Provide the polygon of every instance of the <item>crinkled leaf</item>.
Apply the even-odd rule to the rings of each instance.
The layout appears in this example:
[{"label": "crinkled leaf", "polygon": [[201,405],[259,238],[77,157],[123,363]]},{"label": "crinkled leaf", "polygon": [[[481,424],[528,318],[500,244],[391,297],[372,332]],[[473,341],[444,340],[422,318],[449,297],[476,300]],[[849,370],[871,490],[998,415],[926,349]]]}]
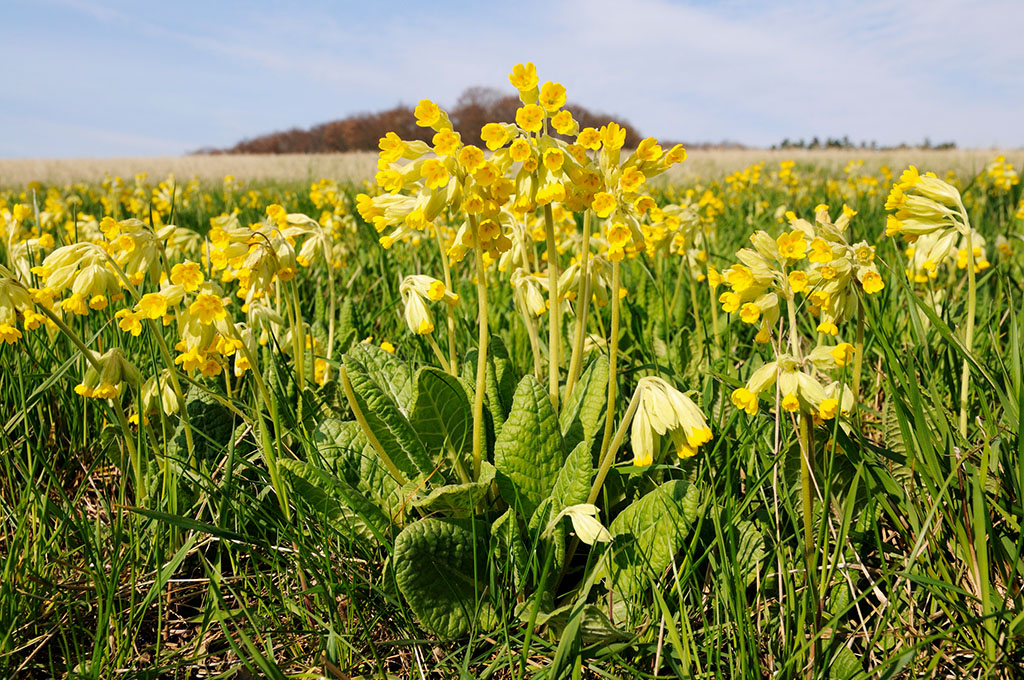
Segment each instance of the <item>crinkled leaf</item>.
[{"label": "crinkled leaf", "polygon": [[291,477],[293,488],[312,508],[322,513],[323,517],[341,532],[347,534],[351,532],[363,539],[386,543],[391,522],[374,501],[366,497],[350,484],[305,462],[292,459],[279,460],[279,466]]},{"label": "crinkled leaf", "polygon": [[527,571],[529,556],[514,510],[510,508],[491,525],[491,538],[492,546],[491,553],[494,557],[493,563],[497,566],[499,573],[506,573],[510,568],[513,579],[513,585],[515,589],[519,589]]},{"label": "crinkled leaf", "polygon": [[[485,387],[486,403],[490,412],[495,436],[499,434],[512,406],[513,395],[516,388],[515,377],[507,349],[499,337],[491,335],[489,341]],[[477,350],[468,351],[462,367],[464,379],[475,386],[475,375],[477,360]]]},{"label": "crinkled leaf", "polygon": [[358,489],[367,496],[376,500],[390,515],[394,512],[396,505],[395,493],[398,488],[397,482],[393,480],[364,435],[358,423],[330,418],[326,418],[319,423],[313,433],[313,440],[320,454],[336,476]]},{"label": "crinkled leaf", "polygon": [[563,443],[556,416],[546,391],[532,375],[527,375],[520,382],[514,396],[512,410],[496,439],[494,456],[499,491],[508,504],[520,510],[525,517],[530,518],[540,503],[550,495],[564,460]]},{"label": "crinkled leaf", "polygon": [[426,495],[413,499],[411,504],[428,512],[470,512],[486,495],[495,476],[495,468],[488,462],[482,460],[479,478],[473,482],[446,485],[433,488]]},{"label": "crinkled leaf", "polygon": [[609,571],[614,589],[622,596],[628,597],[640,591],[650,579],[657,579],[668,566],[684,542],[699,512],[700,496],[696,487],[686,480],[672,480],[661,485],[620,512],[609,527],[613,538],[610,555]]},{"label": "crinkled leaf", "polygon": [[564,405],[559,418],[563,436],[567,437],[574,424],[578,424],[582,431],[582,440],[592,442],[602,426],[606,400],[609,369],[607,356],[599,355],[581,375],[569,399]]},{"label": "crinkled leaf", "polygon": [[399,588],[421,623],[439,637],[450,638],[466,633],[472,628],[487,628],[493,623],[493,612],[488,603],[480,601],[486,582],[488,544],[485,525],[478,523],[471,525],[429,518],[408,525],[396,538],[394,556],[395,573]]},{"label": "crinkled leaf", "polygon": [[748,585],[755,579],[758,567],[766,555],[764,538],[754,523],[748,520],[741,520],[736,523],[735,529],[738,536],[738,543],[736,551],[737,567]]},{"label": "crinkled leaf", "polygon": [[593,468],[590,446],[587,442],[580,442],[571,452],[558,472],[551,494],[556,513],[568,506],[584,503],[589,495]]},{"label": "crinkled leaf", "polygon": [[355,371],[364,374],[396,404],[405,416],[411,411],[415,397],[415,387],[413,371],[409,365],[401,361],[393,354],[373,345],[359,343],[351,348],[344,356],[344,361],[350,375]]},{"label": "crinkled leaf", "polygon": [[[406,389],[411,393],[411,377],[406,384],[400,376],[391,383],[384,381],[400,364],[391,364],[377,355],[391,355],[381,350],[368,351],[365,346],[359,345],[345,355],[345,366],[358,406],[368,426],[396,467],[410,479],[422,473],[429,474],[435,469],[432,461],[418,435],[407,418],[396,397],[405,398]],[[372,357],[372,361],[365,361],[365,357]],[[409,394],[408,403],[413,398]]]},{"label": "crinkled leaf", "polygon": [[451,450],[458,457],[472,451],[472,411],[470,402],[462,383],[455,377],[433,367],[424,367],[416,374],[416,398],[410,418],[410,422],[432,458],[436,459]]}]

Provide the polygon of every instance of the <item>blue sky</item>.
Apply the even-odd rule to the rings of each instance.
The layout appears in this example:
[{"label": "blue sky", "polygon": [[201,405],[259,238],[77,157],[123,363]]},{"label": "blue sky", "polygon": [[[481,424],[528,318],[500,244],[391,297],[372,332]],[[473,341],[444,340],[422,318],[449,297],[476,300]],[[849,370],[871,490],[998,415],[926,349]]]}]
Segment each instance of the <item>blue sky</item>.
[{"label": "blue sky", "polygon": [[144,3],[125,0],[4,0],[4,33],[0,53],[5,75],[0,92],[0,157],[57,157],[175,155],[206,146],[229,146],[242,138],[430,98],[447,107],[470,85],[510,90],[506,74],[517,61],[534,61],[542,80],[557,80],[567,87],[570,100],[629,120],[645,135],[696,142],[729,139],[764,147],[785,138],[843,136],[886,143],[954,140],[961,146],[1024,147],[1024,56],[1019,37],[1024,5],[1020,0],[819,2],[808,0],[784,2],[649,0],[524,0],[515,3],[461,2],[268,2],[264,0]]}]

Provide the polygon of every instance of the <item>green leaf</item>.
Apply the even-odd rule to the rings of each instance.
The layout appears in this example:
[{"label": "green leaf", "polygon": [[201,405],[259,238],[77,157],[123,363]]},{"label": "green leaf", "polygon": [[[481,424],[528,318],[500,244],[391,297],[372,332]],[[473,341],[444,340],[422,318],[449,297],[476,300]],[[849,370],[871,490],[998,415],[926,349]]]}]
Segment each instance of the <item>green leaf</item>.
[{"label": "green leaf", "polygon": [[412,500],[411,504],[428,512],[453,512],[472,513],[473,508],[485,497],[495,476],[495,468],[488,462],[482,460],[479,478],[473,482],[446,485],[434,488],[425,496]]},{"label": "green leaf", "polygon": [[522,379],[515,393],[511,412],[496,439],[494,457],[497,470],[497,485],[502,496],[509,505],[520,510],[526,518],[530,518],[540,503],[550,495],[564,461],[563,442],[556,416],[546,391],[531,374]]},{"label": "green leaf", "polygon": [[529,553],[523,539],[514,509],[510,508],[491,525],[491,553],[494,557],[492,563],[497,566],[499,574],[507,573],[511,570],[514,588],[518,590],[521,586],[528,567]]},{"label": "green leaf", "polygon": [[672,480],[656,488],[627,507],[613,520],[609,528],[613,537],[609,566],[611,581],[620,597],[629,597],[639,592],[652,579],[657,579],[670,564],[686,538],[699,512],[700,496],[695,486],[685,480]]},{"label": "green leaf", "polygon": [[755,579],[758,566],[766,554],[764,538],[754,523],[748,520],[739,520],[734,527],[738,537],[738,542],[736,550],[736,566],[748,585]]},{"label": "green leaf", "polygon": [[445,454],[450,450],[459,458],[472,451],[472,411],[469,399],[461,382],[455,377],[434,367],[424,367],[416,374],[416,398],[410,418],[410,422],[424,444],[430,456],[435,459]]},{"label": "green leaf", "polygon": [[569,506],[586,502],[590,489],[593,466],[590,445],[586,442],[579,442],[566,459],[563,466],[558,472],[551,494],[553,501],[553,510],[557,513]]},{"label": "green leaf", "polygon": [[[495,437],[499,434],[512,406],[514,389],[516,389],[515,375],[507,349],[500,337],[492,335],[489,339],[485,385],[486,402],[492,418]],[[463,366],[463,378],[471,384],[475,384],[475,378],[477,350],[468,351]]]},{"label": "green leaf", "polygon": [[393,480],[356,422],[327,418],[319,423],[313,433],[313,440],[320,454],[337,477],[355,487],[365,495],[376,500],[392,516],[397,509],[398,500],[394,496],[400,486]]},{"label": "green leaf", "polygon": [[[422,442],[406,416],[407,410],[402,408],[401,400],[412,403],[412,387],[411,376],[406,380],[397,368],[400,364],[393,364],[379,355],[391,356],[382,350],[359,345],[346,354],[344,362],[358,406],[370,430],[398,469],[409,478],[432,473],[434,466]],[[394,380],[387,382],[394,375]]]},{"label": "green leaf", "polygon": [[592,441],[603,425],[603,417],[607,395],[607,388],[609,369],[607,356],[601,355],[592,361],[582,374],[568,401],[564,404],[559,419],[563,436],[567,436],[575,422],[581,425],[584,441]]},{"label": "green leaf", "polygon": [[487,539],[485,526],[479,523],[471,525],[429,518],[407,526],[396,538],[394,557],[395,573],[399,588],[421,624],[440,637],[451,638],[463,634],[475,627],[489,627],[494,616],[489,603],[480,601],[487,575]]},{"label": "green leaf", "polygon": [[394,355],[373,345],[359,343],[351,348],[344,356],[344,362],[348,369],[350,376],[355,369],[364,374],[396,404],[404,415],[411,411],[415,397],[415,387],[413,371],[411,367],[401,361]]},{"label": "green leaf", "polygon": [[387,544],[391,522],[374,501],[365,496],[348,483],[323,471],[308,463],[292,459],[283,459],[278,462],[279,466],[290,475],[294,489],[311,507],[321,512],[323,517],[343,534],[353,534],[363,539]]}]

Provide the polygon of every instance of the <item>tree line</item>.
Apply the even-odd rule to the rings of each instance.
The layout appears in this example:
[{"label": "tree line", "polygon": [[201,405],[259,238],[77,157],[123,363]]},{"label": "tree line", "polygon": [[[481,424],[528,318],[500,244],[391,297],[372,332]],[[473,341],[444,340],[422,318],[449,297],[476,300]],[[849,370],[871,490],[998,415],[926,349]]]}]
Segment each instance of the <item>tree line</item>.
[{"label": "tree line", "polygon": [[[258,154],[321,153],[377,150],[379,139],[389,132],[395,132],[405,141],[419,140],[430,142],[435,131],[416,126],[413,106],[401,104],[385,111],[362,113],[312,126],[308,129],[294,128],[246,139],[227,149],[203,149],[196,153],[215,154]],[[454,129],[459,132],[464,143],[483,146],[480,134],[482,127],[488,122],[514,122],[516,110],[522,105],[518,96],[483,87],[470,87],[462,93],[448,113]],[[570,103],[566,106],[582,127],[600,127],[613,119],[626,130],[625,148],[634,148],[644,138],[633,126],[617,117],[589,110],[582,106]]]}]

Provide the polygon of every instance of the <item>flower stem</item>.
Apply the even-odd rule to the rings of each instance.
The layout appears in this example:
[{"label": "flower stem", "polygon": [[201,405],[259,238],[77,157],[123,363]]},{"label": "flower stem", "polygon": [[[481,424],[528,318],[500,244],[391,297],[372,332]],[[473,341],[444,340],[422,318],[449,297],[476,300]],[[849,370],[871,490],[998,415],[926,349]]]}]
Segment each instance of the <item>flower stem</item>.
[{"label": "flower stem", "polygon": [[[455,326],[455,313],[452,305],[447,305],[448,348],[449,354],[448,365],[448,369],[451,375],[456,376],[458,371],[456,349]],[[439,228],[435,224],[434,229],[439,249],[444,281],[447,290],[452,291],[452,283],[449,262]]]},{"label": "flower stem", "polygon": [[559,267],[557,247],[555,239],[552,207],[549,203],[544,206],[545,230],[547,246],[547,256],[549,287],[549,396],[557,415],[559,408],[559,374],[561,335],[561,297],[558,290]]},{"label": "flower stem", "polygon": [[821,602],[818,592],[816,564],[816,549],[813,522],[814,503],[813,488],[814,445],[813,430],[813,422],[809,413],[800,412],[801,492],[804,536],[804,555],[809,593],[814,609],[814,616],[811,630],[812,640],[807,672],[809,678],[813,678],[819,643],[817,636],[821,626]]},{"label": "flower stem", "polygon": [[[858,298],[856,334],[854,354],[854,360],[852,369],[851,388],[855,407],[859,405],[860,401],[860,396],[859,392],[860,388],[865,338],[864,316],[863,301]],[[855,411],[857,416],[859,422],[859,411]]]},{"label": "flower stem", "polygon": [[479,476],[484,447],[483,414],[483,402],[486,386],[486,377],[488,342],[488,320],[486,272],[479,241],[478,226],[475,216],[470,215],[469,219],[474,242],[478,300],[478,323],[479,327],[476,381],[473,410],[473,462],[472,477],[475,481]]},{"label": "flower stem", "polygon": [[[968,300],[965,339],[966,354],[970,355],[972,350],[976,307],[976,290],[975,259],[973,249],[972,230],[968,227],[966,239],[968,255],[967,267],[968,271]],[[967,435],[968,413],[967,415],[970,372],[969,356],[965,356],[963,363],[961,382],[960,410],[959,427],[961,435],[966,439]]]},{"label": "flower stem", "polygon": [[608,448],[602,455],[599,469],[586,502],[591,504],[595,503],[615,457],[616,453],[620,447],[625,436],[626,430],[639,406],[640,394],[637,390],[630,402],[618,429]]},{"label": "flower stem", "polygon": [[590,286],[589,264],[591,229],[591,211],[587,209],[584,215],[582,250],[582,256],[580,264],[580,281],[577,308],[577,315],[574,342],[565,389],[564,400],[568,401],[575,387],[581,371],[583,351],[586,335],[586,323],[591,295]]},{"label": "flower stem", "polygon": [[618,341],[620,316],[619,309],[620,262],[612,262],[611,301],[611,327],[608,341],[609,361],[608,394],[606,408],[606,418],[600,453],[601,460],[603,461],[608,450],[614,426],[615,407],[617,386],[617,369]]}]

